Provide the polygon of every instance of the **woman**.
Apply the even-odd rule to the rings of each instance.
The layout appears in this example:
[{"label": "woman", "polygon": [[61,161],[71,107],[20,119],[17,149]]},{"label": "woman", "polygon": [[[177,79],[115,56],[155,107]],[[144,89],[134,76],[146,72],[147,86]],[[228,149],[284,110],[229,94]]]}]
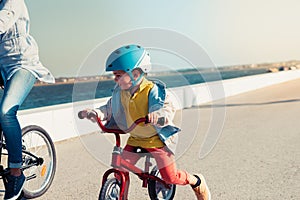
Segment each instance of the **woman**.
[{"label": "woman", "polygon": [[1,0],[0,5],[0,68],[4,92],[0,104],[0,124],[4,134],[8,155],[8,167],[10,170],[10,174],[6,176],[7,183],[5,186],[5,194],[4,199],[17,199],[21,192],[25,182],[25,178],[21,170],[22,162],[22,152],[21,129],[16,115],[19,108],[29,93],[37,79],[44,82],[53,83],[55,82],[54,78],[48,70],[40,63],[38,55],[38,48],[36,42],[29,34],[29,18],[26,6],[24,0]]}]

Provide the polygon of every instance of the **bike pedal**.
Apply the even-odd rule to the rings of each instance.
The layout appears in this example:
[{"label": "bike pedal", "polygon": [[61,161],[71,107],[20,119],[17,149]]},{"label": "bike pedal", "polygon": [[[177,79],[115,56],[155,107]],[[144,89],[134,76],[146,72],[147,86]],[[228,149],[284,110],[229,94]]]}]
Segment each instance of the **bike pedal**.
[{"label": "bike pedal", "polygon": [[26,176],[26,181],[33,179],[37,177],[36,174],[32,174],[34,175],[31,175],[27,177]]}]

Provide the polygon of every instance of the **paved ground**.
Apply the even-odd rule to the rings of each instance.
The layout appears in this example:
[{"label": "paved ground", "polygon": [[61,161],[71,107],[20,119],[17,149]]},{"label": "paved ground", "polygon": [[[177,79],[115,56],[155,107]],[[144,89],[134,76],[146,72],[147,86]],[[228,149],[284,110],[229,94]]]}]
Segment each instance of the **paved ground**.
[{"label": "paved ground", "polygon": [[[226,200],[233,199],[242,200],[251,199],[272,200],[283,199],[300,200],[300,194],[300,101],[300,79],[276,85],[228,98],[223,102],[215,102],[211,104],[184,110],[182,114],[184,121],[182,134],[183,142],[187,150],[177,161],[179,167],[193,173],[200,172],[205,175],[212,193],[212,200]],[[58,159],[58,167],[55,179],[51,188],[41,199],[61,199],[65,200],[84,199],[90,200],[97,199],[102,174],[108,167],[100,163],[88,152],[79,139],[71,139],[56,144]],[[213,120],[212,114],[218,112],[222,113],[226,109],[226,115],[221,135],[214,149],[203,159],[199,160],[199,149],[209,128],[223,124]],[[148,200],[147,189],[141,188],[140,181],[132,177],[129,200]],[[184,186],[179,186],[175,198],[177,200],[191,200],[195,198],[190,187]],[[100,152],[103,155],[110,154],[110,149]],[[100,149],[103,144],[94,141]],[[193,139],[193,132],[196,136],[191,144],[187,143]],[[200,122],[195,126],[195,120]]]}]

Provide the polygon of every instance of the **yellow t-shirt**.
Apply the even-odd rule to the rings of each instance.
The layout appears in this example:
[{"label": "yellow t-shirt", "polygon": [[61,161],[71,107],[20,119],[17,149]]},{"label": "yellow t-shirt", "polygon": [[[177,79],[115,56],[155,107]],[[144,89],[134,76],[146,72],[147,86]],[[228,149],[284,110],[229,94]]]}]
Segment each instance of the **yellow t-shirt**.
[{"label": "yellow t-shirt", "polygon": [[[148,97],[149,91],[153,88],[154,84],[150,81],[144,78],[138,90],[132,96],[129,91],[123,90],[121,92],[121,102],[124,109],[125,114],[128,128],[135,120],[139,118],[144,117],[148,114]],[[160,139],[153,125],[149,124],[145,124],[141,123],[134,129],[130,132],[130,136],[126,144],[133,146],[137,146],[145,148],[159,148],[164,146],[164,143]]]}]

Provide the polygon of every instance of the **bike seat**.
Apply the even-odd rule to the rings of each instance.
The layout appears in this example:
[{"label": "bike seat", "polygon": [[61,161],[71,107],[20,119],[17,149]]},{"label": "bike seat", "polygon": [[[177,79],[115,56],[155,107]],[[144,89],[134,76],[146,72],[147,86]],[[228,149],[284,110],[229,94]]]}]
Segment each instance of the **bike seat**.
[{"label": "bike seat", "polygon": [[133,151],[135,153],[143,154],[147,154],[150,152],[145,149],[141,147],[135,147]]}]

